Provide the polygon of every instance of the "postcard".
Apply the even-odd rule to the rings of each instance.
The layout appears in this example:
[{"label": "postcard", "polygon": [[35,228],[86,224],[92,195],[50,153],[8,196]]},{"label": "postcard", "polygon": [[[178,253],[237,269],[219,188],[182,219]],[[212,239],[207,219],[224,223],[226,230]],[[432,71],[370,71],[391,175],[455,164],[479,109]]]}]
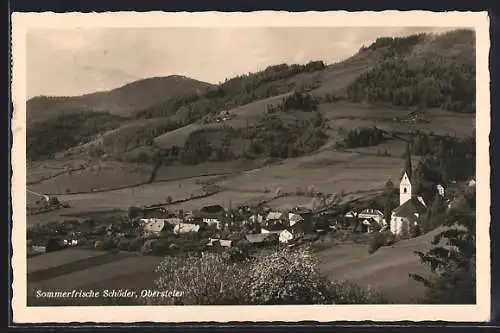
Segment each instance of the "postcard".
[{"label": "postcard", "polygon": [[487,321],[490,316],[490,187],[489,20],[486,12],[265,12],[238,13],[203,12],[12,13],[12,220],[13,318],[16,323],[114,322],[163,322],[434,321]]}]

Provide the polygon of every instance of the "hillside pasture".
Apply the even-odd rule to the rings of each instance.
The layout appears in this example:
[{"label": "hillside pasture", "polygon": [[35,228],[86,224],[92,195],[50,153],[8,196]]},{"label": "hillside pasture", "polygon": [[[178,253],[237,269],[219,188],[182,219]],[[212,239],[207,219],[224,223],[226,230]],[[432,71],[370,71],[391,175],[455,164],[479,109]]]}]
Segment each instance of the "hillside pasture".
[{"label": "hillside pasture", "polygon": [[65,265],[79,261],[85,260],[104,255],[108,254],[108,252],[102,251],[81,249],[77,248],[70,248],[68,249],[46,253],[39,256],[28,258],[27,263],[27,270],[28,274],[45,270],[48,270],[60,266]]},{"label": "hillside pasture", "polygon": [[400,117],[404,118],[411,112],[416,110],[383,106],[375,106],[362,103],[352,103],[343,101],[334,103],[323,103],[319,105],[319,110],[327,121],[328,126],[333,129],[338,129],[351,130],[360,127],[369,127],[376,126],[387,131],[395,131],[403,133],[415,132],[418,131],[424,133],[433,133],[437,135],[450,135],[460,137],[472,136],[475,125],[475,114],[463,114],[450,112],[438,109],[426,109],[420,110],[430,122],[426,123],[403,123],[393,120]]},{"label": "hillside pasture", "polygon": [[[391,156],[386,157],[400,158],[404,158],[406,151],[406,145],[403,141],[399,140],[390,140],[374,146],[365,147],[361,147],[349,149],[346,149],[347,152],[352,152],[354,153],[377,156],[386,152]],[[417,160],[416,155],[411,158]]]},{"label": "hillside pasture", "polygon": [[48,160],[28,163],[27,168],[27,184],[34,184],[42,181],[73,170],[85,168],[89,163],[88,161],[80,159],[73,159],[67,160]]},{"label": "hillside pasture", "polygon": [[421,264],[414,251],[425,251],[431,247],[431,241],[436,231],[413,239],[401,241],[390,247],[383,247],[373,254],[368,254],[368,246],[359,244],[344,244],[335,246],[317,253],[322,273],[326,275],[333,280],[349,280],[357,283],[362,287],[369,287],[374,290],[382,291],[397,303],[404,303],[408,304],[414,302],[416,298],[423,296],[424,288],[421,284],[409,278],[408,274],[413,273],[424,274],[428,273],[427,267]]},{"label": "hillside pasture", "polygon": [[89,218],[101,218],[107,215],[115,215],[119,213],[126,214],[126,209],[124,208],[120,209],[116,208],[108,208],[104,209],[98,206],[92,207],[76,206],[72,207],[39,214],[29,215],[27,216],[27,220],[26,222],[28,226],[39,224],[44,224],[52,222],[59,222],[67,220],[73,220],[82,221]]},{"label": "hillside pasture", "polygon": [[182,181],[162,182],[154,183],[128,188],[103,192],[62,195],[58,199],[69,202],[71,206],[83,211],[92,210],[103,210],[115,208],[118,209],[127,209],[131,206],[151,205],[159,203],[165,203],[169,195],[174,201],[188,198],[193,194],[199,194],[201,190],[201,185],[194,184],[193,180],[186,180]]},{"label": "hillside pasture", "polygon": [[297,195],[292,196],[280,197],[270,201],[266,205],[276,210],[281,211],[286,211],[298,206],[303,207],[310,209],[313,209],[315,198],[308,196],[295,196]]},{"label": "hillside pasture", "polygon": [[231,127],[236,129],[254,125],[258,123],[262,116],[267,113],[267,105],[271,104],[275,105],[281,103],[282,98],[288,95],[288,93],[260,100],[228,110],[233,116],[231,119],[219,122],[203,123],[193,123],[175,130],[163,134],[158,136],[154,139],[154,143],[159,147],[163,149],[169,149],[174,146],[180,147],[184,146],[186,138],[193,132],[206,129],[220,129],[226,127]]},{"label": "hillside pasture", "polygon": [[196,199],[178,204],[169,205],[168,207],[172,209],[195,210],[199,209],[204,206],[213,205],[220,205],[227,209],[230,203],[233,208],[242,205],[251,205],[274,198],[274,194],[261,192],[225,190],[205,198]]},{"label": "hillside pasture", "polygon": [[321,96],[328,94],[342,95],[345,88],[361,74],[369,70],[370,68],[370,63],[365,59],[353,57],[352,59],[328,66],[321,74],[320,78],[321,86],[311,91],[311,94],[317,96]]},{"label": "hillside pasture", "polygon": [[36,290],[55,291],[69,291],[76,289],[92,290],[101,292],[105,289],[111,290],[118,289],[140,290],[144,288],[150,289],[154,287],[154,282],[155,276],[154,269],[161,261],[162,257],[144,256],[129,254],[114,254],[115,260],[102,265],[92,266],[49,279],[40,281],[33,282],[28,280],[28,302],[30,306],[51,305],[104,305],[106,301],[102,296],[96,299],[72,299],[68,300],[60,299],[39,299],[34,297]]},{"label": "hillside pasture", "polygon": [[84,169],[66,173],[57,176],[40,182],[29,187],[32,190],[39,193],[52,194],[83,193],[106,190],[128,186],[133,186],[147,182],[150,178],[153,170],[153,166],[111,161],[98,161],[91,164]]},{"label": "hillside pasture", "polygon": [[194,165],[167,165],[159,167],[157,170],[153,181],[166,181],[180,179],[200,177],[211,175],[226,175],[240,172],[258,167],[264,164],[266,160],[259,159],[253,160],[239,159],[239,160],[216,162],[206,162]]},{"label": "hillside pasture", "polygon": [[[311,185],[315,190],[325,193],[353,192],[383,187],[389,178],[395,181],[399,178],[403,163],[402,158],[372,156],[361,154],[327,150],[313,155],[286,160],[279,164],[251,171],[218,183],[222,187],[234,190],[261,191],[268,189],[273,193],[279,189],[283,192],[307,191]],[[326,167],[324,163],[332,163]]]}]

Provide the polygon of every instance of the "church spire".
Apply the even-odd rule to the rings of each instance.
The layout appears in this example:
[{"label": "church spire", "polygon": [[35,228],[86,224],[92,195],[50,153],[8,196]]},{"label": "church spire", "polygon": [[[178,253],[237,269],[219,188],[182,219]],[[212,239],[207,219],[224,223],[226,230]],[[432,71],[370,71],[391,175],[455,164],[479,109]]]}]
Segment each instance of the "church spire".
[{"label": "church spire", "polygon": [[405,165],[404,167],[402,176],[404,176],[405,172],[407,174],[409,179],[411,180],[412,176],[412,170],[411,155],[410,146],[409,142],[407,142],[405,158],[406,158]]}]

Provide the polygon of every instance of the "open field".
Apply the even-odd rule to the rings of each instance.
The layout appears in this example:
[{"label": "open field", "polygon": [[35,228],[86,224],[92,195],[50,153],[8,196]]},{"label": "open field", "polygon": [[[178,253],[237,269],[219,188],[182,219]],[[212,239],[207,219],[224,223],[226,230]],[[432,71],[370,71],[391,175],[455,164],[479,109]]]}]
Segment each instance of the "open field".
[{"label": "open field", "polygon": [[298,206],[307,208],[312,209],[315,198],[307,196],[289,196],[277,198],[268,202],[267,204],[274,209],[279,210],[286,210],[291,209]]},{"label": "open field", "polygon": [[[221,188],[221,192],[206,198],[192,200],[170,207],[190,210],[214,203],[227,206],[231,199],[231,205],[249,204],[274,198],[278,189],[286,193],[306,192],[312,187],[317,191],[333,194],[343,191],[349,193],[384,187],[389,178],[396,182],[399,177],[403,162],[400,156],[404,145],[402,141],[390,141],[379,146],[359,149],[355,152],[350,151],[342,152],[326,149],[315,154],[287,160],[258,168],[260,161],[253,161],[255,169],[240,172],[245,165],[242,161],[229,163],[206,163],[195,166],[173,166],[160,169],[159,178],[163,179],[188,177],[220,171],[224,176],[212,178],[213,182]],[[81,212],[115,209],[125,210],[132,206],[157,204],[166,202],[167,197],[171,196],[173,200],[186,199],[201,192],[200,177],[146,184],[134,187],[103,192],[59,195],[59,199],[70,203],[71,207],[63,210],[28,217],[28,224],[66,218],[62,215],[70,215]],[[293,196],[270,202],[282,208],[298,205],[312,206],[312,200],[307,198],[298,198]],[[381,150],[397,151],[392,157],[375,156],[377,147]]]},{"label": "open field", "polygon": [[48,160],[36,162],[32,162],[28,164],[27,171],[27,184],[34,184],[61,174],[66,173],[72,170],[84,168],[90,164],[85,160],[77,160],[67,159],[65,160]]},{"label": "open field", "polygon": [[74,207],[78,207],[82,209],[106,209],[115,208],[126,209],[131,206],[149,205],[166,202],[167,197],[171,196],[173,200],[178,200],[188,198],[194,193],[200,195],[201,185],[195,184],[193,180],[180,180],[182,181],[163,182],[153,183],[129,188],[97,193],[88,193],[69,195],[60,195],[60,200],[69,202]]},{"label": "open field", "polygon": [[247,204],[247,205],[256,204],[262,201],[266,201],[274,198],[274,193],[235,191],[225,190],[205,198],[195,199],[179,204],[169,205],[169,207],[173,209],[195,210],[204,206],[217,204],[222,206],[227,209],[230,203],[232,207],[238,207],[236,206]]},{"label": "open field", "polygon": [[255,160],[239,160],[220,162],[207,162],[194,165],[173,165],[163,166],[158,169],[155,174],[154,181],[163,181],[198,177],[210,175],[209,176],[232,174],[264,165],[265,160]]},{"label": "open field", "polygon": [[325,94],[335,94],[339,95],[343,93],[344,89],[362,73],[370,69],[370,62],[358,56],[353,57],[340,63],[330,65],[323,71],[319,77],[319,81],[321,82],[321,86],[311,91],[312,95],[321,96]]},{"label": "open field", "polygon": [[48,305],[56,302],[61,305],[78,305],[105,304],[103,298],[93,299],[59,299],[55,300],[45,299],[41,299],[34,297],[36,290],[65,291],[78,290],[92,290],[101,292],[105,289],[134,289],[139,290],[145,288],[153,289],[153,282],[155,277],[154,268],[162,261],[160,257],[134,255],[132,254],[111,254],[106,256],[107,262],[100,265],[96,265],[92,261],[88,261],[88,265],[86,268],[82,267],[74,271],[51,278],[38,281],[32,281],[28,280],[28,301],[30,305]]},{"label": "open field", "polygon": [[73,207],[71,208],[58,210],[40,214],[30,215],[27,216],[26,224],[29,226],[37,224],[44,224],[46,223],[66,220],[83,220],[83,218],[70,217],[71,213],[78,213],[82,211],[82,209]]},{"label": "open field", "polygon": [[423,295],[424,287],[419,283],[409,278],[408,274],[413,273],[424,274],[428,273],[426,266],[421,264],[413,251],[425,251],[431,247],[431,241],[437,230],[425,235],[415,238],[398,242],[391,247],[383,247],[373,254],[369,255],[367,245],[352,244],[338,245],[317,253],[319,259],[321,263],[321,271],[331,279],[340,280],[349,280],[357,283],[362,287],[368,287],[386,293],[397,303],[410,303]]},{"label": "open field", "polygon": [[107,161],[105,162],[95,162],[84,169],[69,173],[65,173],[30,186],[29,188],[37,193],[52,194],[79,193],[104,190],[127,186],[131,186],[147,182],[150,178],[153,170],[153,166]]},{"label": "open field", "polygon": [[430,133],[431,132],[438,135],[455,135],[458,137],[465,137],[473,135],[473,130],[475,127],[475,114],[464,114],[448,112],[438,109],[420,110],[430,122],[426,123],[405,124],[405,123],[394,122],[392,118],[404,117],[413,110],[409,109],[392,108],[386,107],[369,105],[362,103],[337,102],[335,103],[324,103],[319,106],[320,111],[327,120],[328,125],[332,128],[337,129],[342,128],[346,130],[350,130],[360,127],[367,127],[376,126],[383,129],[404,132],[417,131]]},{"label": "open field", "polygon": [[274,165],[244,173],[240,176],[228,179],[219,183],[220,186],[230,188],[234,190],[241,190],[264,191],[266,187],[273,193],[279,188],[285,192],[294,192],[298,190],[307,191],[309,187],[313,186],[315,190],[325,193],[352,192],[374,188],[382,188],[389,178],[395,181],[399,178],[403,162],[401,158],[372,156],[353,153],[329,151],[324,151],[317,154],[287,160],[278,165]]},{"label": "open field", "polygon": [[30,273],[48,269],[78,261],[95,257],[103,255],[107,253],[102,251],[92,251],[75,248],[73,249],[66,249],[61,251],[57,251],[48,253],[28,259],[27,266],[27,272]]}]

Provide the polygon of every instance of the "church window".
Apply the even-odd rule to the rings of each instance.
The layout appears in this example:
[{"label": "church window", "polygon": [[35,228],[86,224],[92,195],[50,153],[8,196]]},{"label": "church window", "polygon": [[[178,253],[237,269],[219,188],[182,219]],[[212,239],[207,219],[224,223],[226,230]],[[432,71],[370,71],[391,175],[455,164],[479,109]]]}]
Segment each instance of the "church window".
[{"label": "church window", "polygon": [[404,193],[407,193],[407,188],[405,186],[404,190]]}]

